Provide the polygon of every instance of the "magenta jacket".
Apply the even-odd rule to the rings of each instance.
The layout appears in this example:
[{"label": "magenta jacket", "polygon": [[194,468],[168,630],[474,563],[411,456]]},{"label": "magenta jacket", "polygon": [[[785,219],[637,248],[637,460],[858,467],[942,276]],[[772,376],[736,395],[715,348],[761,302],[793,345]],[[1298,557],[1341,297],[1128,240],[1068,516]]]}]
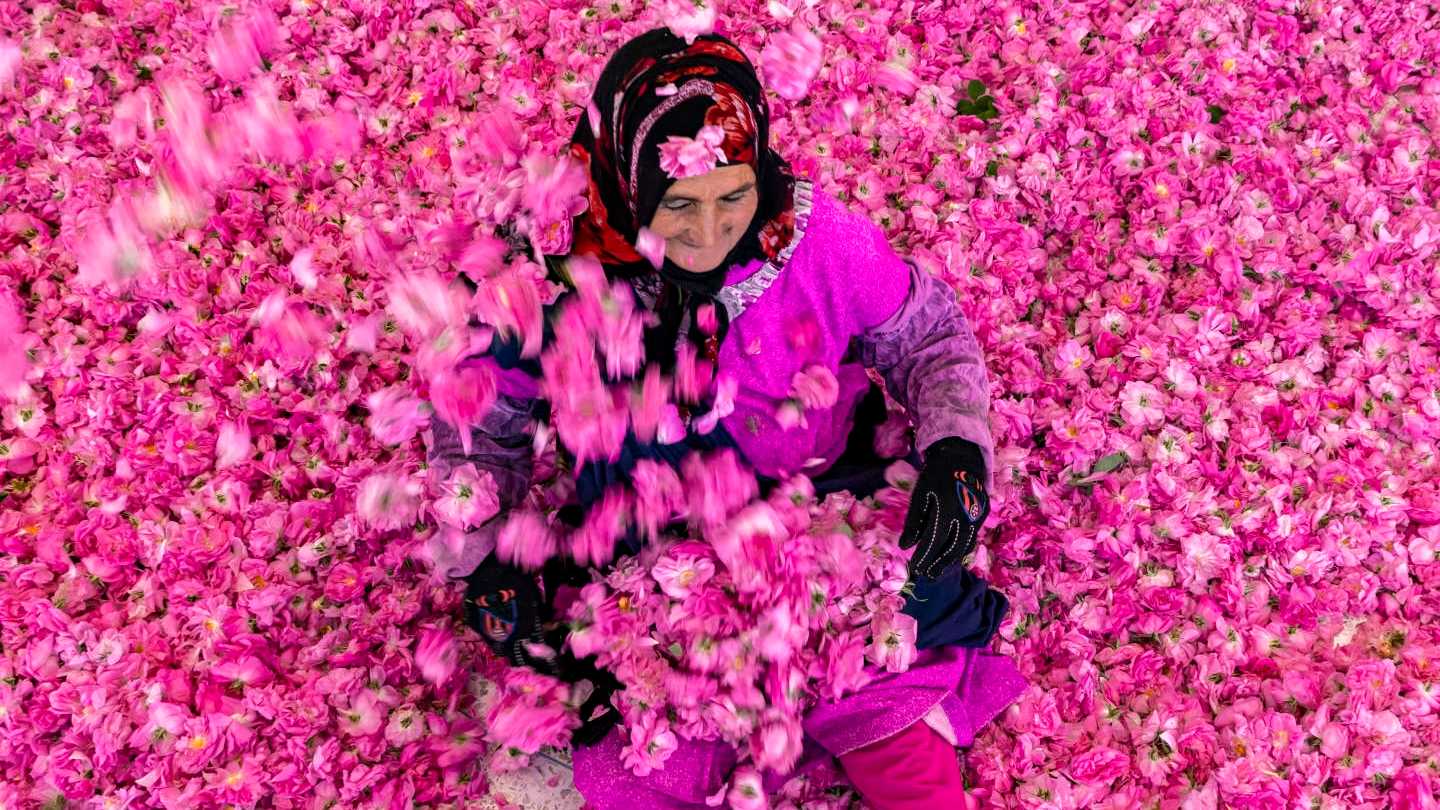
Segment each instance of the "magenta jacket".
[{"label": "magenta jacket", "polygon": [[[938,439],[955,436],[980,446],[988,476],[993,468],[993,444],[988,423],[989,384],[980,348],[948,286],[897,256],[878,226],[802,180],[796,188],[797,234],[775,263],[752,262],[732,269],[719,299],[730,309],[731,325],[719,355],[719,370],[738,378],[736,410],[723,422],[751,466],[773,479],[801,471],[815,476],[829,467],[844,450],[857,404],[868,388],[866,366],[880,371],[891,395],[907,410],[916,428],[915,447],[922,452]],[[777,407],[788,397],[794,373],[818,362],[834,372],[841,387],[838,402],[829,412],[807,412],[804,427],[783,428],[774,420]]]}]

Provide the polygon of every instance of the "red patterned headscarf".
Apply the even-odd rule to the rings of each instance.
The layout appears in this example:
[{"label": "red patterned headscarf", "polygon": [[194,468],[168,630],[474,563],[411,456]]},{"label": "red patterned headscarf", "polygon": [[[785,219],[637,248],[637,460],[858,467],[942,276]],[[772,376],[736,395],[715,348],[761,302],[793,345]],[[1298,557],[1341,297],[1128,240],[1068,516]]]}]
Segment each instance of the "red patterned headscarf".
[{"label": "red patterned headscarf", "polygon": [[701,36],[689,45],[665,29],[655,29],[630,40],[613,55],[597,81],[591,105],[581,117],[569,147],[573,156],[589,169],[588,209],[574,221],[573,252],[597,257],[613,277],[636,278],[656,271],[634,248],[640,228],[648,224],[673,180],[660,167],[659,146],[672,136],[694,138],[703,125],[719,126],[725,133],[721,148],[729,165],[749,164],[755,171],[759,196],[758,212],[743,237],[718,268],[709,273],[689,273],[666,259],[658,274],[679,294],[669,298],[710,297],[721,288],[727,269],[755,258],[772,260],[793,238],[795,222],[793,194],[794,178],[785,161],[769,148],[769,108],[755,67],[735,45],[721,36]]}]

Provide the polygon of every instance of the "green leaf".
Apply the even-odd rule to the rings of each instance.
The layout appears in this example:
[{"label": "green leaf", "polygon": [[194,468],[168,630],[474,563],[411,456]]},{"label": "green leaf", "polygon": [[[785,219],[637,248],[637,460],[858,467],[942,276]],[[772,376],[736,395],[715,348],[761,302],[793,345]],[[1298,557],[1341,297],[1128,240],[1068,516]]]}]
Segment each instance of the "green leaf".
[{"label": "green leaf", "polygon": [[1105,456],[1098,460],[1092,471],[1091,475],[1107,473],[1119,468],[1129,460],[1127,454],[1120,452]]},{"label": "green leaf", "polygon": [[668,650],[672,656],[678,658],[682,657],[684,651],[682,646],[677,642],[671,644]]},{"label": "green leaf", "polygon": [[1216,105],[1209,105],[1207,108],[1210,118],[1212,124],[1219,124],[1225,116],[1227,111],[1223,108]]},{"label": "green leaf", "polygon": [[986,93],[986,86],[981,80],[973,79],[967,83],[967,95],[972,99],[977,101]]},{"label": "green leaf", "polygon": [[987,163],[985,175],[989,177],[996,177],[998,173],[998,161],[992,160]]}]

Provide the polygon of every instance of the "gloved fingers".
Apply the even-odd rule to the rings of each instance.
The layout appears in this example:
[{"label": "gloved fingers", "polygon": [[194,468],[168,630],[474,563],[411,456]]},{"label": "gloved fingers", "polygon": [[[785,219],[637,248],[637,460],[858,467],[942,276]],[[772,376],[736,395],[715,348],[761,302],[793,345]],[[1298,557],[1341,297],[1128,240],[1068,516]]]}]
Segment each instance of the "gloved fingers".
[{"label": "gloved fingers", "polygon": [[949,505],[941,502],[938,495],[931,492],[928,498],[933,499],[934,507],[930,511],[932,516],[924,525],[916,553],[912,557],[911,570],[923,573],[929,570],[941,554],[953,519]]},{"label": "gloved fingers", "polygon": [[919,570],[920,574],[928,579],[934,579],[960,558],[956,552],[960,546],[963,529],[960,519],[950,518],[942,537],[937,531],[936,539]]},{"label": "gloved fingers", "polygon": [[908,508],[906,520],[899,539],[899,544],[902,549],[910,549],[918,544],[933,525],[933,519],[939,508],[939,498],[929,487],[921,488],[917,486]]},{"label": "gloved fingers", "polygon": [[591,658],[579,663],[572,658],[569,673],[573,675],[583,674],[583,680],[589,680],[594,688],[578,710],[581,724],[572,734],[572,739],[576,744],[587,745],[599,742],[618,723],[620,715],[610,702],[613,695],[623,687],[612,673],[595,667]]},{"label": "gloved fingers", "polygon": [[980,525],[977,523],[973,523],[966,527],[962,543],[956,558],[958,562],[964,560],[970,556],[977,544]]}]

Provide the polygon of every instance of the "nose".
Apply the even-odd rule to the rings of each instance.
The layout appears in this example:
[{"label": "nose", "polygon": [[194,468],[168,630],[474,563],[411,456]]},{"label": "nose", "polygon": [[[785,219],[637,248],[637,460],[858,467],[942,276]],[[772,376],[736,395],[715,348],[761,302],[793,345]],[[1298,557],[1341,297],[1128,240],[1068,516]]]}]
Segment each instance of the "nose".
[{"label": "nose", "polygon": [[718,212],[713,209],[702,211],[699,217],[699,222],[696,228],[696,247],[709,248],[716,243],[720,226]]}]

